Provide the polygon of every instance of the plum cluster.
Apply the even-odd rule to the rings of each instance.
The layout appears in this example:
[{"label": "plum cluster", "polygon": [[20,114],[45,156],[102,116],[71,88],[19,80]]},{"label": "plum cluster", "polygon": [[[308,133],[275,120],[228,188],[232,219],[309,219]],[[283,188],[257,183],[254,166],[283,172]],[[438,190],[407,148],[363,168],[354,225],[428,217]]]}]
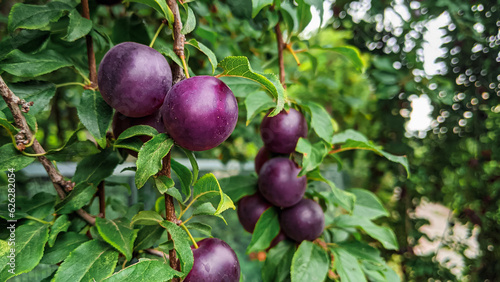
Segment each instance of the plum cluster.
[{"label": "plum cluster", "polygon": [[[238,108],[236,99],[230,88],[217,78],[209,76],[198,76],[186,79],[172,86],[172,75],[170,67],[165,57],[154,49],[144,45],[132,42],[125,42],[112,47],[102,59],[98,73],[98,79],[99,89],[104,100],[116,110],[112,127],[115,137],[128,128],[135,125],[148,125],[154,127],[161,133],[168,133],[177,145],[192,151],[202,151],[211,149],[219,145],[229,137],[236,126],[238,115]],[[148,136],[144,136],[140,139],[144,142],[149,140]]]},{"label": "plum cluster", "polygon": [[265,146],[261,148],[255,159],[255,169],[259,177],[258,182],[258,192],[254,195],[243,197],[239,202],[237,211],[240,222],[248,232],[253,233],[256,223],[264,211],[273,206],[280,208],[280,232],[271,243],[271,248],[286,237],[298,242],[308,240],[312,241],[320,236],[324,227],[324,213],[320,206],[313,200],[304,198],[307,185],[306,176],[297,177],[301,169],[290,158],[300,137],[306,138],[308,130],[307,123],[302,113],[292,108],[288,112],[284,110],[274,117],[265,116],[260,127],[260,133]]},{"label": "plum cluster", "polygon": [[[219,145],[229,137],[236,125],[238,114],[238,108],[236,99],[230,88],[217,78],[209,76],[199,76],[186,79],[172,86],[172,76],[170,67],[164,56],[152,48],[133,42],[125,42],[115,46],[108,51],[101,62],[98,74],[98,85],[104,101],[116,110],[112,124],[113,133],[116,139],[124,130],[136,125],[149,125],[161,133],[166,133],[181,147],[194,151],[209,150]],[[216,238],[208,238],[198,242],[198,248],[193,247],[194,265],[184,281],[215,281],[238,282],[240,275],[240,267],[236,254],[228,244]],[[152,137],[140,135],[141,142],[147,142]],[[136,152],[128,151],[132,155],[137,156]]]}]

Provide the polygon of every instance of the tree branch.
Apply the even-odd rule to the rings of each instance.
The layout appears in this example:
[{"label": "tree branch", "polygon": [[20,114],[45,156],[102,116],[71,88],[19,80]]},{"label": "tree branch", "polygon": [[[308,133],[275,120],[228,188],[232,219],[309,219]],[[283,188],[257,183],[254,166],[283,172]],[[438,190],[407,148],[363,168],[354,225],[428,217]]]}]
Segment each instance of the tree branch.
[{"label": "tree branch", "polygon": [[[95,56],[93,48],[93,43],[92,38],[89,34],[85,36],[86,40],[87,52],[89,71],[89,78],[91,82],[91,87],[95,89],[98,85],[97,80],[96,63]],[[85,18],[90,20],[90,16],[88,0],[83,0],[81,1],[82,5],[82,16]]]},{"label": "tree branch", "polygon": [[[93,48],[93,41],[91,35],[87,34],[85,38],[86,40],[87,53],[89,73],[89,78],[91,83],[90,88],[98,88],[98,83],[96,67],[96,63],[95,56]],[[105,210],[106,206],[105,201],[105,185],[104,180],[98,184],[97,190],[99,201],[99,216],[103,218],[105,217]],[[82,0],[82,16],[90,21],[90,16],[88,0]]]},{"label": "tree branch", "polygon": [[278,56],[279,62],[279,78],[281,83],[286,90],[285,77],[285,71],[283,54],[283,50],[284,50],[286,46],[284,42],[282,33],[280,27],[280,23],[278,22],[275,27],[275,31],[277,39]]},{"label": "tree branch", "polygon": [[[185,36],[181,33],[182,28],[182,24],[178,5],[176,0],[166,0],[167,4],[171,10],[174,16],[174,22],[172,23],[173,27],[173,33],[174,41],[173,50],[181,60],[184,64],[185,60],[184,48],[185,40]],[[175,84],[182,80],[186,78],[181,67],[177,64],[173,64],[172,68],[173,80],[173,84]],[[186,74],[189,71],[186,69]]]},{"label": "tree branch", "polygon": [[[66,197],[66,193],[72,190],[74,186],[74,183],[70,181],[66,181],[64,178],[51,162],[44,156],[46,152],[32,133],[19,106],[21,104],[23,108],[23,112],[28,112],[30,107],[25,105],[32,105],[33,103],[27,103],[15,95],[8,87],[0,75],[0,93],[11,112],[14,119],[14,123],[17,128],[21,130],[18,132],[24,134],[25,139],[17,141],[22,141],[21,144],[24,145],[24,141],[33,140],[32,147],[35,153],[40,156],[37,157],[40,162],[43,166],[48,174],[59,197],[62,199]],[[84,210],[81,209],[76,212],[91,225],[95,224],[95,219]],[[18,149],[22,149],[20,147],[18,144]]]}]

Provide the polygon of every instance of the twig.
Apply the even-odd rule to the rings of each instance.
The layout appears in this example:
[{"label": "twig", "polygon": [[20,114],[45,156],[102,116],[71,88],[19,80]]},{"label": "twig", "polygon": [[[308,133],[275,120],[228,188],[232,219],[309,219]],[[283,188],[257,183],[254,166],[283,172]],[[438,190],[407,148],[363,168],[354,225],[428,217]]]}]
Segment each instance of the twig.
[{"label": "twig", "polygon": [[104,218],[105,218],[105,211],[106,207],[105,196],[105,183],[106,182],[102,181],[98,184],[97,190],[98,189],[97,194],[98,192],[99,206],[99,217]]},{"label": "twig", "polygon": [[[74,188],[74,183],[70,181],[66,181],[60,173],[55,167],[44,155],[46,152],[44,149],[33,135],[19,106],[19,104],[23,101],[12,92],[8,87],[0,75],[0,93],[11,112],[14,119],[14,124],[25,136],[27,140],[32,140],[33,144],[32,147],[34,151],[38,155],[38,159],[47,172],[59,197],[62,199],[66,197],[65,191],[70,191]],[[84,210],[81,209],[76,212],[91,225],[95,224],[95,219]],[[23,111],[28,112],[30,107],[25,108],[23,104]],[[27,103],[31,105],[33,103]]]},{"label": "twig", "polygon": [[275,31],[277,39],[278,56],[279,62],[279,78],[281,83],[286,90],[285,77],[285,69],[284,64],[283,51],[285,47],[285,45],[280,27],[280,23],[278,22],[275,27]]},{"label": "twig", "polygon": [[[96,64],[95,55],[93,49],[93,45],[92,38],[89,34],[87,35],[86,36],[86,40],[87,52],[89,71],[89,78],[91,82],[91,86],[94,88],[98,87],[97,86],[97,79]],[[81,1],[82,5],[82,16],[87,19],[90,20],[90,16],[88,0],[83,0]]]},{"label": "twig", "polygon": [[[164,194],[165,198],[165,206],[166,216],[165,216],[168,221],[176,223],[177,219],[175,212],[175,208],[173,200],[173,197],[167,194]],[[171,157],[170,151],[162,161],[162,170],[158,173],[159,177],[161,175],[171,178],[171,165],[170,161]],[[169,257],[170,265],[174,270],[179,270],[179,265],[178,261],[176,257],[176,253],[174,249],[169,251]],[[171,235],[168,233],[168,239],[171,240]],[[176,282],[180,280],[173,279],[171,280]]]},{"label": "twig", "polygon": [[[95,54],[94,54],[92,37],[88,33],[86,36],[86,42],[88,63],[90,84],[90,88],[98,88],[98,80],[97,76]],[[99,201],[99,216],[103,218],[105,217],[105,184],[102,180],[98,185],[98,192],[97,190]],[[82,0],[82,16],[90,21],[90,16],[88,0]]]},{"label": "twig", "polygon": [[[178,5],[176,0],[166,0],[167,4],[171,10],[174,16],[173,30],[174,42],[173,49],[179,58],[183,61],[183,65],[185,65],[185,56],[184,52],[185,36],[181,33],[182,28],[182,24]],[[173,84],[175,84],[182,80],[186,77],[181,68],[181,66],[174,64],[172,68],[173,78]],[[185,69],[185,72],[188,73],[188,69]]]}]

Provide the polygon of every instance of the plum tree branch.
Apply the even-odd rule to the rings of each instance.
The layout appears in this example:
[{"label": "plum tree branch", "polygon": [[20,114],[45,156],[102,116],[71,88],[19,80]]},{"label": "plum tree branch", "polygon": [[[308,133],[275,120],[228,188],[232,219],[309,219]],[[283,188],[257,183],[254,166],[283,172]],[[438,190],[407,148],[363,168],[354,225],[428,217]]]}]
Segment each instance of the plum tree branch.
[{"label": "plum tree branch", "polygon": [[[25,141],[30,140],[33,142],[32,147],[34,151],[38,155],[38,159],[48,174],[59,197],[62,199],[66,197],[66,192],[72,190],[74,186],[74,183],[70,181],[66,181],[59,171],[55,167],[45,156],[46,152],[44,149],[32,133],[22,112],[27,112],[29,111],[29,106],[33,103],[27,103],[15,95],[8,87],[0,75],[0,93],[7,105],[13,116],[15,125],[25,137]],[[93,225],[95,224],[95,218],[80,208],[77,212],[84,220]],[[18,107],[22,105],[23,111]]]},{"label": "plum tree branch", "polygon": [[[93,43],[92,38],[90,34],[87,34],[85,38],[86,39],[87,53],[88,62],[89,70],[89,78],[91,82],[91,86],[92,88],[96,88],[98,84],[97,81],[96,63],[95,56],[93,48]],[[81,1],[82,5],[82,16],[87,19],[90,20],[90,14],[88,0],[83,0]]]},{"label": "plum tree branch", "polygon": [[[175,208],[173,200],[173,197],[167,194],[164,194],[165,198],[165,204],[166,218],[168,221],[176,223],[177,219],[175,212]],[[170,151],[162,161],[162,170],[157,175],[162,175],[171,178],[171,156]],[[176,257],[176,253],[174,249],[169,251],[169,257],[170,265],[173,269],[178,270],[179,263]],[[178,282],[180,280],[173,279],[174,282]],[[170,234],[168,234],[169,241],[171,238]]]},{"label": "plum tree branch", "polygon": [[174,21],[172,24],[173,28],[173,32],[174,42],[173,49],[176,54],[181,60],[184,66],[186,75],[183,72],[181,66],[174,64],[172,68],[173,78],[173,84],[175,84],[189,76],[186,64],[185,63],[185,56],[184,52],[185,38],[184,34],[181,33],[182,27],[182,23],[179,11],[179,8],[176,0],[166,0],[167,4],[171,10],[174,16]]},{"label": "plum tree branch", "polygon": [[286,47],[286,45],[284,42],[282,33],[280,27],[280,22],[278,22],[275,27],[275,31],[277,39],[278,58],[279,64],[279,78],[281,83],[286,90],[285,77],[285,68],[284,63],[283,52]]},{"label": "plum tree branch", "polygon": [[[98,82],[95,56],[93,48],[93,40],[90,34],[87,34],[85,38],[86,40],[87,53],[89,73],[90,85],[91,88],[98,88]],[[105,210],[106,206],[105,201],[105,185],[104,180],[98,184],[98,192],[97,190],[99,201],[99,216],[105,218]],[[90,21],[90,14],[88,0],[82,0],[82,16]]]}]

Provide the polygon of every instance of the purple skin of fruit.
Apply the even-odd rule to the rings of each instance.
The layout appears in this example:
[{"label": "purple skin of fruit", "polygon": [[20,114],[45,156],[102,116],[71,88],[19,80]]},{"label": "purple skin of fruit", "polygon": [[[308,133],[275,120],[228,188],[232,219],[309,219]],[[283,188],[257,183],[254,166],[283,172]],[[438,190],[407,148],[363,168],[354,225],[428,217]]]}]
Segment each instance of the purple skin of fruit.
[{"label": "purple skin of fruit", "polygon": [[289,154],[293,152],[300,137],[306,137],[308,130],[307,123],[303,115],[291,107],[288,113],[284,110],[274,117],[270,117],[266,116],[261,123],[260,130],[261,137],[264,142],[265,146],[268,150],[276,153]]},{"label": "purple skin of fruit", "polygon": [[271,241],[270,246],[268,249],[268,250],[272,248],[278,244],[280,242],[286,239],[287,239],[286,235],[284,234],[282,230],[280,230],[280,231],[276,237]]},{"label": "purple skin of fruit", "polygon": [[313,241],[322,234],[324,227],[324,214],[319,204],[310,199],[302,199],[299,203],[289,208],[283,210],[280,216],[280,225],[285,235],[298,242],[305,240]]},{"label": "purple skin of fruit", "polygon": [[186,282],[238,282],[240,277],[240,267],[238,259],[233,249],[225,242],[216,238],[207,238],[198,242],[198,249],[192,247],[194,258],[194,264],[192,269],[183,281]]},{"label": "purple skin of fruit", "polygon": [[227,139],[233,131],[236,125],[238,117],[238,107],[236,99],[232,92],[227,85],[217,78],[209,76],[196,76],[182,81],[174,85],[166,96],[162,107],[161,112],[166,130],[178,145],[192,151],[203,151],[211,149],[217,146]]},{"label": "purple skin of fruit", "polygon": [[240,199],[237,209],[238,218],[240,222],[246,231],[253,233],[256,224],[258,220],[264,211],[271,207],[271,204],[264,199],[258,192],[256,194],[249,196],[244,197]]},{"label": "purple skin of fruit", "polygon": [[[112,123],[112,132],[116,140],[119,136],[119,135],[129,128],[136,125],[148,125],[156,129],[160,133],[166,133],[161,117],[158,112],[152,115],[139,118],[131,118],[123,115],[118,112],[115,112]],[[150,140],[151,136],[143,135],[142,136],[138,136],[141,140],[144,143]],[[137,157],[137,152],[130,150],[126,150],[131,156]]]},{"label": "purple skin of fruit", "polygon": [[265,162],[266,162],[270,159],[275,157],[279,157],[279,156],[283,157],[286,155],[274,153],[270,151],[265,147],[262,147],[257,154],[254,161],[255,161],[255,170],[258,175],[260,171]]},{"label": "purple skin of fruit", "polygon": [[294,205],[300,201],[304,195],[306,189],[307,181],[306,176],[297,177],[300,170],[295,164],[294,162],[287,158],[280,157],[271,159],[264,164],[260,172],[258,182],[259,190],[263,197],[272,204],[279,207],[289,207]]},{"label": "purple skin of fruit", "polygon": [[98,74],[98,85],[103,98],[109,105],[124,115],[130,117],[144,117],[152,114],[160,108],[167,93],[171,87],[172,81],[171,69],[164,56],[152,48],[145,45],[132,42],[125,42],[115,46],[108,51],[100,63]]}]

